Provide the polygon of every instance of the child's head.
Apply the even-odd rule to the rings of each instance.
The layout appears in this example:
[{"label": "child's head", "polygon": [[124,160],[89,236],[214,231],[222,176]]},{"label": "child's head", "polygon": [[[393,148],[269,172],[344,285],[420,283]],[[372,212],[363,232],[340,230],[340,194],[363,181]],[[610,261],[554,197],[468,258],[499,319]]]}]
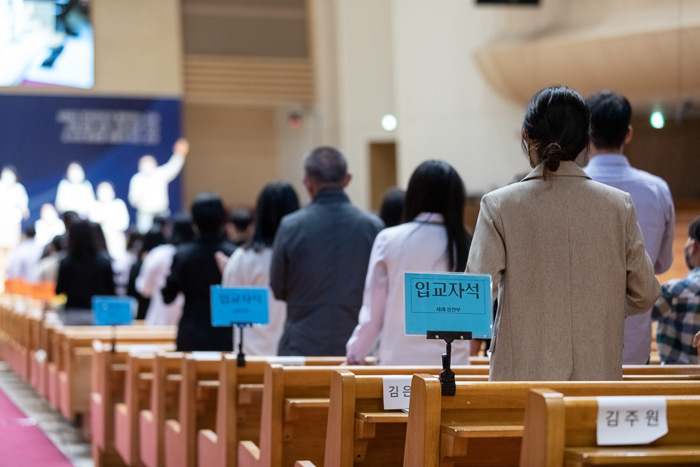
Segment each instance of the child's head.
[{"label": "child's head", "polygon": [[686,243],[684,251],[686,263],[689,269],[694,269],[700,266],[700,217],[697,217],[691,224],[689,228],[689,237]]}]

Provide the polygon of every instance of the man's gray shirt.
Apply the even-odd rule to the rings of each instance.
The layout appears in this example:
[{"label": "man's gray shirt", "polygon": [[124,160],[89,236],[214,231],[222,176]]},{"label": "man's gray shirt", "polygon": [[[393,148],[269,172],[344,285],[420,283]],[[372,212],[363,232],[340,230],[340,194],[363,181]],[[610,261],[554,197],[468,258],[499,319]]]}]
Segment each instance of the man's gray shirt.
[{"label": "man's gray shirt", "polygon": [[358,321],[370,253],[375,237],[384,226],[380,219],[353,206],[342,189],[327,189],[318,194],[307,207],[283,218],[275,238],[270,277],[270,286],[276,298],[287,302],[287,319],[278,350],[279,355],[314,356],[345,356],[345,346]]}]

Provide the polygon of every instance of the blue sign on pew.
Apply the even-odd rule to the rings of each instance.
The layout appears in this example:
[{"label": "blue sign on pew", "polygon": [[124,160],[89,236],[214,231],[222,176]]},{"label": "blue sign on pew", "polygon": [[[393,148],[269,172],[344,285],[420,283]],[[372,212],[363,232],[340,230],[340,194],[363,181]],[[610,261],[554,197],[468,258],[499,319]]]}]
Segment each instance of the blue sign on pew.
[{"label": "blue sign on pew", "polygon": [[230,326],[234,324],[260,324],[264,325],[269,324],[268,299],[268,287],[232,287],[212,286],[211,292],[212,326]]},{"label": "blue sign on pew", "polygon": [[493,311],[491,276],[483,274],[445,273],[440,274],[430,273],[405,273],[405,296],[406,334],[425,336],[428,331],[442,331],[471,332],[473,338],[491,338],[493,326]]},{"label": "blue sign on pew", "polygon": [[137,308],[137,303],[135,299],[131,297],[93,296],[92,303],[94,318],[94,325],[98,326],[119,325],[128,325],[132,324]]}]

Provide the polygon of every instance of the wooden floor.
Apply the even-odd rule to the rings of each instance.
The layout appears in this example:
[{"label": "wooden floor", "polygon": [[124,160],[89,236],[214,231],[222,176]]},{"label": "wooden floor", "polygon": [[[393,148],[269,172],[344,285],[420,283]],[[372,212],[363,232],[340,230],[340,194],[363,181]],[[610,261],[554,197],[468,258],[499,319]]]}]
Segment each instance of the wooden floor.
[{"label": "wooden floor", "polygon": [[683,277],[687,275],[688,269],[685,263],[684,252],[684,246],[688,237],[688,228],[693,219],[700,216],[700,202],[676,202],[676,224],[673,248],[674,261],[670,269],[665,273],[658,276],[659,282],[663,283],[671,279]]}]

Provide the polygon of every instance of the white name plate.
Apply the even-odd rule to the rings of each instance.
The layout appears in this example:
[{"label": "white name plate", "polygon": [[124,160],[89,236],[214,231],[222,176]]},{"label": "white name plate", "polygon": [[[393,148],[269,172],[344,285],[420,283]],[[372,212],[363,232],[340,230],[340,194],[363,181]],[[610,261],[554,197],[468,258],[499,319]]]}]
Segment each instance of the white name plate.
[{"label": "white name plate", "polygon": [[391,375],[387,376],[383,376],[383,402],[385,410],[408,409],[410,402],[410,396],[412,375]]},{"label": "white name plate", "polygon": [[604,397],[597,397],[598,405],[597,434],[597,444],[602,446],[613,445],[641,445],[648,444],[664,436],[668,431],[666,411],[666,399],[661,396],[608,396]]}]

